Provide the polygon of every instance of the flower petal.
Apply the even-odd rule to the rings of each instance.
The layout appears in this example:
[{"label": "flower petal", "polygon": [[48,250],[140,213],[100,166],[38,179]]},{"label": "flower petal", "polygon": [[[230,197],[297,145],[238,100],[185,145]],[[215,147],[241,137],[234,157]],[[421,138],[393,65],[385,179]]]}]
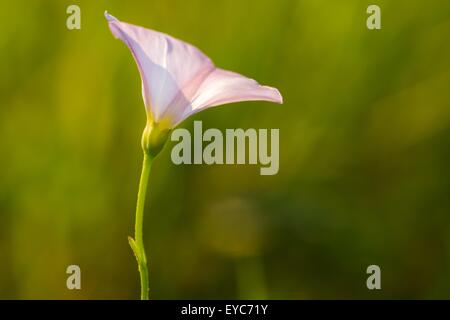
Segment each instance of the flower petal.
[{"label": "flower petal", "polygon": [[191,115],[208,108],[234,102],[249,101],[268,101],[283,104],[283,98],[277,89],[272,87],[260,85],[254,80],[233,72],[217,68],[209,74],[198,89],[196,94],[191,103],[191,109],[184,112],[183,120]]},{"label": "flower petal", "polygon": [[[161,121],[163,116],[173,116],[174,112],[168,112],[169,107],[175,103],[182,114],[186,108],[191,110],[190,100],[204,79],[215,67],[210,59],[199,50],[193,46],[168,35],[141,27],[122,22],[105,12],[105,16],[108,20],[110,29],[114,36],[124,42],[129,48],[138,66],[141,77],[144,102],[148,113],[157,122]],[[175,120],[170,118],[171,126]]]}]

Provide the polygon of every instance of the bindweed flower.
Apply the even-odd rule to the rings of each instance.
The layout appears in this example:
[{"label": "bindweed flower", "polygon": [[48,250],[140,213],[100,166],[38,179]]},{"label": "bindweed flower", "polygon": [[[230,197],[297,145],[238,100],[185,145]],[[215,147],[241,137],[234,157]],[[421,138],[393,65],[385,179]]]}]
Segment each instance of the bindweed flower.
[{"label": "bindweed flower", "polygon": [[[165,34],[138,26],[122,22],[105,12],[105,16],[109,23],[110,30],[115,37],[123,41],[129,48],[138,66],[142,82],[142,93],[147,115],[147,131],[149,135],[157,125],[159,133],[163,133],[172,128],[190,116],[208,108],[234,102],[261,100],[282,103],[282,97],[277,89],[259,84],[254,80],[233,72],[217,68],[210,59],[197,48],[189,44]],[[159,139],[153,138],[153,142],[159,145]]]},{"label": "bindweed flower", "polygon": [[210,59],[197,48],[189,44],[165,34],[138,26],[122,22],[105,12],[112,34],[124,42],[130,50],[137,64],[142,82],[142,93],[147,115],[147,124],[142,135],[142,147],[144,151],[144,159],[140,181],[136,210],[135,233],[135,238],[129,238],[129,242],[137,260],[141,279],[141,299],[148,299],[149,295],[148,282],[148,271],[143,239],[143,222],[145,198],[152,160],[160,151],[163,147],[171,129],[190,116],[208,108],[234,102],[261,100],[282,103],[282,97],[277,89],[259,84],[255,81],[236,73],[217,68]]}]

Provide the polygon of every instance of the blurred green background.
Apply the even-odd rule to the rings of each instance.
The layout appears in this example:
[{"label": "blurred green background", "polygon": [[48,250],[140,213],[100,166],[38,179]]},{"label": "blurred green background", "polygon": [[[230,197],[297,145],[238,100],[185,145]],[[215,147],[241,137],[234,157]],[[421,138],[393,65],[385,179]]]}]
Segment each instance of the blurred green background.
[{"label": "blurred green background", "polygon": [[[145,238],[149,260],[151,297],[157,299],[271,298],[276,299],[349,298],[450,298],[450,4],[449,0],[421,1],[292,0],[222,1],[194,0],[132,1],[21,0],[3,2],[0,11],[0,299],[134,299],[139,297],[139,281],[136,263],[126,240],[133,232],[134,212],[141,162],[140,138],[145,122],[139,75],[128,49],[111,35],[103,15],[104,9],[124,21],[163,31],[198,46],[222,68],[233,70],[280,89],[286,103],[281,106],[262,102],[243,103],[207,110],[181,123],[192,131],[192,120],[202,120],[205,128],[280,128],[280,170],[277,176],[259,176],[259,166],[204,165],[176,166],[170,161],[170,143],[154,164],[145,218]],[[366,8],[371,3],[382,7],[382,31],[369,31],[366,27]],[[72,263],[81,266],[81,291],[69,291],[66,287],[66,267]],[[382,269],[382,291],[368,291],[366,268],[375,263]],[[81,30],[66,29],[66,7],[77,3],[81,9]]]}]

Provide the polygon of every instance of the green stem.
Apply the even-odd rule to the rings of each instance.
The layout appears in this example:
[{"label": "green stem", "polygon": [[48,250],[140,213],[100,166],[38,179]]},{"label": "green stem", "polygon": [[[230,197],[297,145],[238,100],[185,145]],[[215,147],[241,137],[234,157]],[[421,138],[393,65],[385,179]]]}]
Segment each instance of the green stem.
[{"label": "green stem", "polygon": [[148,154],[144,152],[144,157],[142,171],[140,179],[139,187],[136,210],[135,231],[135,239],[129,238],[130,245],[137,259],[141,285],[141,300],[149,300],[149,295],[148,272],[147,261],[143,239],[143,228],[144,208],[149,176],[152,162],[152,158]]}]

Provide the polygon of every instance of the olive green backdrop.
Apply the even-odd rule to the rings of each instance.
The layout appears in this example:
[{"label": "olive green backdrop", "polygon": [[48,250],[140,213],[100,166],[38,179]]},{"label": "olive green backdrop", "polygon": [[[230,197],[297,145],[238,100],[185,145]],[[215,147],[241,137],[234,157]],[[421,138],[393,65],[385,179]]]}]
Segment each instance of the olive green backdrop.
[{"label": "olive green backdrop", "polygon": [[[421,1],[293,0],[223,1],[195,0],[139,1],[88,0],[6,1],[0,5],[0,299],[133,299],[139,297],[139,281],[136,263],[126,240],[133,230],[135,204],[141,161],[140,138],[145,122],[139,75],[128,49],[111,35],[103,15],[105,9],[121,20],[163,31],[200,47],[220,67],[236,71],[278,88],[284,96],[284,106],[256,101],[211,109],[186,120],[181,126],[192,130],[192,120],[202,120],[205,128],[280,128],[280,170],[277,176],[259,176],[259,165],[175,166],[170,160],[170,143],[154,163],[145,219],[145,241],[149,257],[151,297],[156,299],[197,298],[207,299],[234,298],[308,299],[315,298],[450,298],[450,4],[449,0]],[[382,31],[369,31],[366,27],[366,8],[371,3],[382,7]],[[366,289],[366,268],[375,263],[382,269],[382,290],[374,292]],[[66,287],[66,267],[72,264],[81,266],[81,291],[69,291]],[[66,7],[77,3],[81,9],[81,30],[66,29]]]}]

